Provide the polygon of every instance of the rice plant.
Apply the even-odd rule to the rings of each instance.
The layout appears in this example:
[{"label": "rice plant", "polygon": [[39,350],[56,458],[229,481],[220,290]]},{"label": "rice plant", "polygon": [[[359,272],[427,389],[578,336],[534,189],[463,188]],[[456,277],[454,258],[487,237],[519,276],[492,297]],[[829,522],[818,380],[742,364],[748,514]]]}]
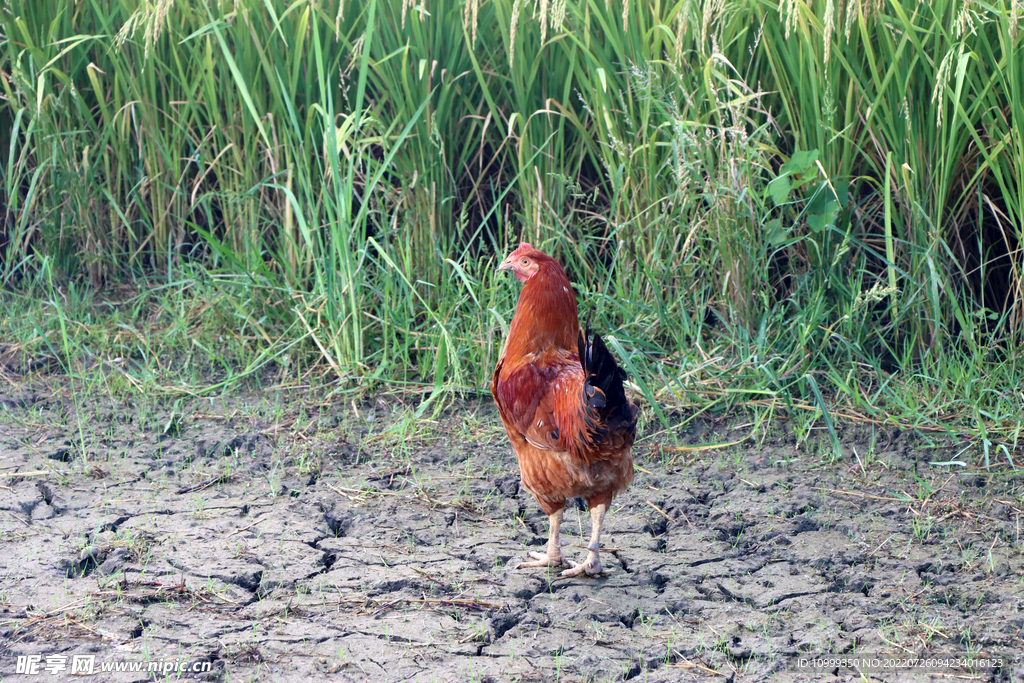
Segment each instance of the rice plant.
[{"label": "rice plant", "polygon": [[[76,282],[98,298],[131,281],[136,302],[155,302],[147,291],[173,292],[180,311],[196,312],[189,298],[216,292],[205,323],[219,330],[226,318],[242,331],[228,367],[253,368],[290,357],[349,391],[402,386],[436,407],[444,395],[485,391],[517,291],[494,273],[495,262],[523,238],[563,259],[577,287],[583,312],[611,334],[650,404],[714,408],[777,402],[781,410],[837,413],[907,423],[977,424],[1016,438],[1022,397],[1006,389],[1020,382],[1024,140],[1020,2],[848,0],[630,3],[626,0],[299,0],[291,3],[257,0],[37,0],[3,5],[0,57],[3,170],[0,269],[7,303],[26,311],[37,292]],[[3,332],[23,346],[42,348],[47,335],[10,317]],[[226,349],[204,349],[211,363]]]}]

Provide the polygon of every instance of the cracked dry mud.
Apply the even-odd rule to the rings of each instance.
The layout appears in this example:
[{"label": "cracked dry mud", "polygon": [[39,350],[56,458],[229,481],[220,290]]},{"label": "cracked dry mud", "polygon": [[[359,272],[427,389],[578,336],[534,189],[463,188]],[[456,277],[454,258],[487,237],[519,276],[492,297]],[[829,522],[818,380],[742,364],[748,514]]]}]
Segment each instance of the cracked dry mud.
[{"label": "cracked dry mud", "polygon": [[[927,463],[975,457],[965,444],[930,445],[925,436],[891,428],[852,427],[841,433],[845,457],[828,465],[828,448],[800,446],[786,422],[772,426],[761,441],[699,452],[655,450],[667,433],[648,435],[636,449],[637,479],[608,515],[603,563],[614,571],[605,577],[564,579],[515,565],[546,542],[546,518],[518,481],[517,465],[489,403],[464,403],[424,428],[381,399],[356,405],[317,406],[258,396],[168,406],[85,405],[79,413],[71,396],[0,396],[0,646],[0,676],[14,679],[16,654],[95,654],[97,661],[211,661],[206,680],[467,681],[539,681],[822,680],[826,674],[794,670],[794,657],[853,652],[899,655],[967,651],[1008,657],[1001,670],[955,671],[967,680],[1024,681],[1022,629],[1021,481],[1012,475],[982,476]],[[751,426],[717,427],[698,418],[676,429],[681,444],[728,442],[748,434]],[[582,558],[589,528],[586,512],[571,506],[564,517],[569,556]],[[904,670],[873,674],[875,680],[948,680],[949,673]],[[104,680],[144,680],[155,675],[104,673]],[[862,680],[846,669],[828,680]]]}]

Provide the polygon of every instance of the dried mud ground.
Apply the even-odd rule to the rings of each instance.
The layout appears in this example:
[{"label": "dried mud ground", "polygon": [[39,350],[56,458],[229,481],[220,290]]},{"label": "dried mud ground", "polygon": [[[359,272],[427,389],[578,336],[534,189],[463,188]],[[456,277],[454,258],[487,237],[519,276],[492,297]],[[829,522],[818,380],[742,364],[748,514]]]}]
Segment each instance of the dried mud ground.
[{"label": "dried mud ground", "polygon": [[[516,565],[546,542],[547,520],[519,482],[515,461],[490,402],[465,403],[432,420],[418,420],[395,398],[327,405],[281,393],[176,403],[79,401],[69,392],[0,394],[0,677],[13,680],[63,680],[65,673],[17,675],[17,655],[94,654],[97,662],[210,662],[207,674],[103,673],[101,680],[149,679],[398,681],[1023,680],[1022,482],[1003,457],[980,469],[980,447],[898,429],[854,425],[840,432],[844,455],[830,463],[831,449],[819,434],[802,443],[786,421],[758,430],[735,421],[726,426],[698,417],[666,432],[650,425],[636,449],[636,482],[613,504],[602,545],[607,577],[566,579]],[[797,658],[856,653],[900,657],[962,652],[1004,660],[1001,666],[951,669],[825,670],[797,669]],[[582,559],[590,520],[573,504],[565,517],[569,556]],[[659,449],[657,444],[723,444],[753,434],[754,440],[701,451]],[[928,464],[955,460],[967,466]]]}]

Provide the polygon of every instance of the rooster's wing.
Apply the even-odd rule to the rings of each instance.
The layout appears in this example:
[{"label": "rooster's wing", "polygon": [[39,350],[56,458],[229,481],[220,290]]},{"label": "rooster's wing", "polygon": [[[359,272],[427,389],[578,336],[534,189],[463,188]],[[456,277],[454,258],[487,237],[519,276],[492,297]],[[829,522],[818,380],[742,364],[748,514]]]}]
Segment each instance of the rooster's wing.
[{"label": "rooster's wing", "polygon": [[[572,417],[565,409],[568,396],[580,396],[583,383],[583,373],[577,354],[562,350],[548,357],[526,359],[515,367],[505,367],[503,358],[496,371],[492,389],[503,420],[507,427],[514,428],[524,439],[537,448],[559,451],[568,450]],[[570,404],[576,411],[579,406]]]}]

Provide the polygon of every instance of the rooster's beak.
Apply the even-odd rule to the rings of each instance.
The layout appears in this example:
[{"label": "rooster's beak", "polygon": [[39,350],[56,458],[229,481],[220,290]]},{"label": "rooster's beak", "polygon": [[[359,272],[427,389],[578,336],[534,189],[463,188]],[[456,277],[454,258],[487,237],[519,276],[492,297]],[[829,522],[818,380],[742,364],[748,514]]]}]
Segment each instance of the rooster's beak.
[{"label": "rooster's beak", "polygon": [[513,269],[510,260],[507,259],[498,266],[497,271],[509,270]]}]

